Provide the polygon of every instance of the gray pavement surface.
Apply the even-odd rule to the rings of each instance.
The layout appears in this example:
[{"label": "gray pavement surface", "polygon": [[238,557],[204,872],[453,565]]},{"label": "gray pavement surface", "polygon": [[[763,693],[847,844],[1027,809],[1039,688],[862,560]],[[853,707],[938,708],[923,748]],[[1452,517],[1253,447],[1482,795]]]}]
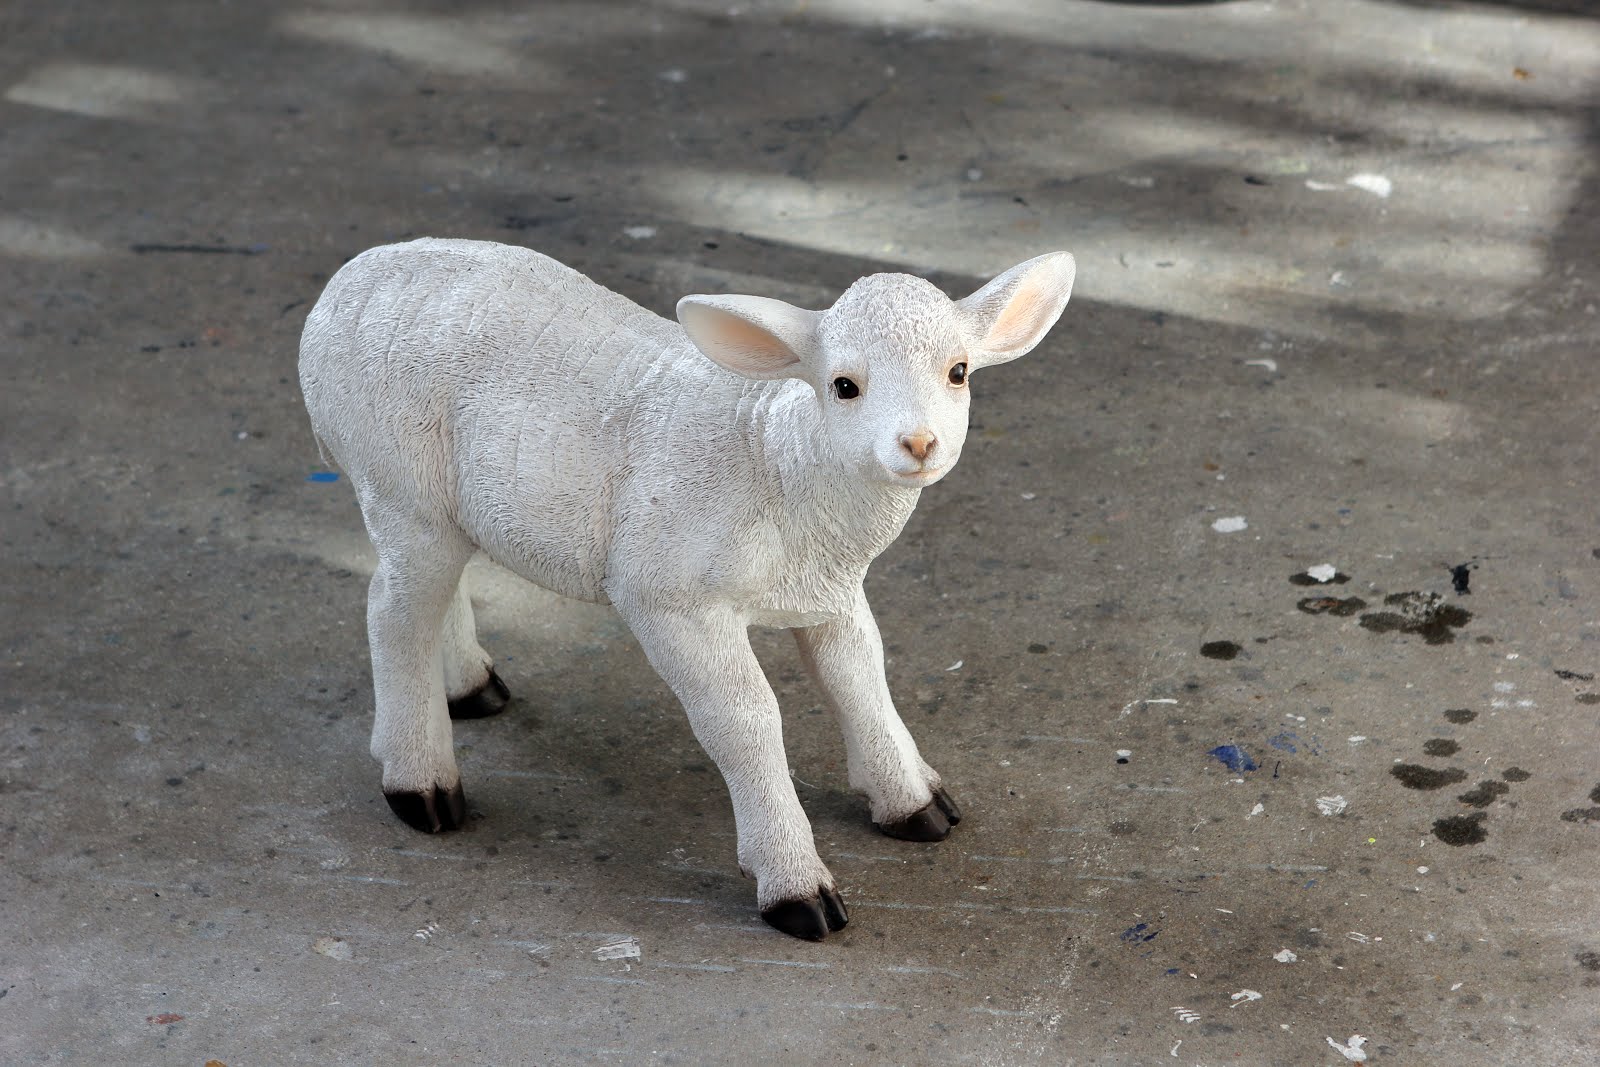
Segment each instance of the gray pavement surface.
[{"label": "gray pavement surface", "polygon": [[[0,822],[0,1061],[9,1064],[1348,1064],[1600,1063],[1600,520],[1595,495],[1600,23],[1579,3],[1247,2],[1175,5],[1024,0],[530,2],[15,0],[0,10]],[[922,272],[959,295],[1014,261],[1062,247],[1079,257],[1078,293],[1051,338],[1029,358],[977,377],[971,444],[869,579],[902,712],[969,816],[946,843],[916,846],[876,835],[844,778],[842,745],[783,633],[755,637],[784,707],[796,785],[853,914],[848,930],[814,946],[765,928],[734,862],[730,803],[673,700],[609,610],[561,601],[487,566],[477,569],[480,625],[518,704],[455,732],[474,821],[456,835],[422,837],[390,816],[366,748],[372,701],[362,613],[371,557],[347,483],[324,481],[295,384],[297,332],[328,274],[366,246],[420,234],[500,239],[544,250],[664,314],[684,292],[748,291],[821,306],[865,272]],[[599,960],[594,950],[629,936],[640,959]]]}]

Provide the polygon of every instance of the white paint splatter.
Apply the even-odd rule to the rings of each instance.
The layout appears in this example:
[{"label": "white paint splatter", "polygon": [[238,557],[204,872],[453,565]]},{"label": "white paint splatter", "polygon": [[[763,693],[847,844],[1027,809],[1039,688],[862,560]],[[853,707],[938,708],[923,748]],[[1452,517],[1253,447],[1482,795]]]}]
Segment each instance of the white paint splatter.
[{"label": "white paint splatter", "polygon": [[1331,564],[1323,563],[1307,569],[1307,575],[1318,582],[1325,583],[1333,580],[1338,574],[1337,568]]},{"label": "white paint splatter", "polygon": [[1347,810],[1349,803],[1342,795],[1334,795],[1316,798],[1316,806],[1321,815],[1327,817],[1337,816]]},{"label": "white paint splatter", "polygon": [[1368,1039],[1358,1034],[1352,1034],[1347,1044],[1340,1043],[1331,1037],[1326,1037],[1326,1042],[1349,1061],[1358,1063],[1367,1061],[1367,1054],[1361,1049]]},{"label": "white paint splatter", "polygon": [[1020,494],[1022,500],[1029,501],[1035,500],[1038,494],[1031,492],[1024,492]]},{"label": "white paint splatter", "polygon": [[1175,705],[1179,703],[1175,698],[1151,698],[1131,701],[1123,707],[1118,717],[1122,718],[1128,715],[1138,706],[1144,705],[1167,704]]},{"label": "white paint splatter", "polygon": [[1181,1023],[1190,1024],[1200,1021],[1201,1014],[1185,1007],[1175,1006],[1170,1009]]},{"label": "white paint splatter", "polygon": [[951,665],[944,669],[947,672],[952,672],[960,670],[964,665],[964,660],[957,660]]},{"label": "white paint splatter", "polygon": [[1418,874],[1426,875],[1430,869],[1428,866],[1420,866],[1416,869]]},{"label": "white paint splatter", "polygon": [[658,232],[656,227],[645,225],[627,226],[623,231],[624,235],[632,239],[639,240],[647,239],[655,236]]},{"label": "white paint splatter", "polygon": [[1286,948],[1274,954],[1273,959],[1278,962],[1286,964],[1296,962],[1298,958],[1297,954]]},{"label": "white paint splatter", "polygon": [[1345,180],[1347,184],[1371,193],[1381,198],[1389,198],[1393,189],[1393,182],[1383,175],[1368,173],[1360,173]]},{"label": "white paint splatter", "polygon": [[414,939],[422,941],[428,941],[438,932],[438,926],[434,923],[428,923],[425,927],[419,928],[413,935]]},{"label": "white paint splatter", "polygon": [[1503,681],[1492,684],[1494,691],[1501,693],[1509,693],[1515,691],[1516,685],[1512,682]]},{"label": "white paint splatter", "polygon": [[1464,986],[1464,982],[1456,982],[1450,987],[1450,991],[1453,992],[1457,991]]},{"label": "white paint splatter", "polygon": [[966,172],[965,176],[968,181],[977,182],[983,178],[983,171],[978,168],[969,168]]},{"label": "white paint splatter", "polygon": [[1265,809],[1264,804],[1257,802],[1247,816],[1247,818],[1256,816],[1264,813]]},{"label": "white paint splatter", "polygon": [[1183,1042],[1181,1038],[1175,1044],[1170,1051],[1169,1055],[1173,1058],[1178,1057],[1178,1049]]},{"label": "white paint splatter", "polygon": [[1246,988],[1232,994],[1230,998],[1234,1003],[1229,1006],[1233,1008],[1258,1000],[1262,999],[1263,994],[1257,991]]},{"label": "white paint splatter", "polygon": [[1348,738],[1348,742],[1353,745],[1355,744],[1359,744],[1368,740],[1367,735],[1352,735]]},{"label": "white paint splatter", "polygon": [[1211,525],[1213,530],[1220,533],[1231,533],[1241,531],[1249,527],[1244,516],[1233,516],[1216,519]]},{"label": "white paint splatter", "polygon": [[1330,183],[1313,180],[1308,179],[1305,184],[1310,189],[1314,191],[1335,191],[1341,187],[1336,183]]},{"label": "white paint splatter", "polygon": [[351,960],[353,955],[351,946],[341,938],[333,937],[319,937],[313,941],[311,947],[315,952],[337,960]]},{"label": "white paint splatter", "polygon": [[641,959],[641,948],[637,937],[630,937],[620,941],[601,946],[593,950],[594,960],[601,961],[637,959]]},{"label": "white paint splatter", "polygon": [[1243,361],[1245,366],[1258,366],[1264,368],[1270,373],[1276,373],[1278,369],[1277,361],[1269,358],[1261,358]]},{"label": "white paint splatter", "polygon": [[681,68],[670,68],[660,72],[658,76],[660,79],[674,84],[682,84],[688,80],[688,75],[686,71]]},{"label": "white paint splatter", "polygon": [[1372,942],[1374,939],[1360,932],[1351,931],[1346,934],[1347,939],[1363,944]]},{"label": "white paint splatter", "polygon": [[1116,754],[1117,758],[1125,760],[1131,758],[1132,752],[1131,750],[1123,749],[1117,749]]}]

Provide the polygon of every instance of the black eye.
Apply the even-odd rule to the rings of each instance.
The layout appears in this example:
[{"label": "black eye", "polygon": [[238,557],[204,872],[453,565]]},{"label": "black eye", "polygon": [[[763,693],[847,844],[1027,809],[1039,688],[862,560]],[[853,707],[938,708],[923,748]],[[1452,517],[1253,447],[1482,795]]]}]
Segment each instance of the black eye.
[{"label": "black eye", "polygon": [[953,365],[948,374],[949,382],[953,385],[960,386],[965,383],[967,376],[967,366],[964,362]]},{"label": "black eye", "polygon": [[833,385],[836,396],[841,400],[850,400],[859,396],[860,390],[856,383],[850,378],[841,376],[834,380]]}]

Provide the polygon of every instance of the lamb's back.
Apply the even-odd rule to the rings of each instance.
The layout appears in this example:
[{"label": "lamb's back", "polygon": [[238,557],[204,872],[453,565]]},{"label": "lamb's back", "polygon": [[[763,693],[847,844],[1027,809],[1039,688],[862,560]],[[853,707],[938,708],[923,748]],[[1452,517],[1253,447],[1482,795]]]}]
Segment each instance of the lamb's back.
[{"label": "lamb's back", "polygon": [[314,429],[358,488],[409,499],[458,525],[490,554],[557,591],[593,599],[603,572],[612,500],[629,471],[640,421],[673,427],[670,414],[684,398],[730,388],[713,366],[688,347],[680,328],[550,258],[526,249],[486,242],[426,239],[368,250],[337,271],[308,320],[301,348],[301,379]]}]

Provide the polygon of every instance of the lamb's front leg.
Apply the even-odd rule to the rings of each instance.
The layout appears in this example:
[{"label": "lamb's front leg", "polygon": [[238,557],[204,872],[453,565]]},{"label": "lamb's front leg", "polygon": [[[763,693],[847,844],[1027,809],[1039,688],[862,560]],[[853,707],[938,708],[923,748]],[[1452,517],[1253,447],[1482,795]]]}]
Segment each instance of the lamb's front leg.
[{"label": "lamb's front leg", "polygon": [[886,680],[882,640],[863,591],[858,591],[850,616],[795,632],[801,654],[836,713],[845,736],[850,783],[869,797],[873,822],[888,836],[917,841],[941,841],[962,815],[941,784],[940,776],[922,760],[915,744],[893,704]]},{"label": "lamb's front leg", "polygon": [[633,606],[612,599],[639,640],[649,660],[683,704],[696,737],[722,773],[733,801],[741,869],[755,877],[761,917],[781,932],[816,941],[847,924],[846,908],[834,887],[834,879],[817,854],[811,828],[796,795],[784,751],[778,703],[749,644],[744,624],[728,610],[692,615]]}]

